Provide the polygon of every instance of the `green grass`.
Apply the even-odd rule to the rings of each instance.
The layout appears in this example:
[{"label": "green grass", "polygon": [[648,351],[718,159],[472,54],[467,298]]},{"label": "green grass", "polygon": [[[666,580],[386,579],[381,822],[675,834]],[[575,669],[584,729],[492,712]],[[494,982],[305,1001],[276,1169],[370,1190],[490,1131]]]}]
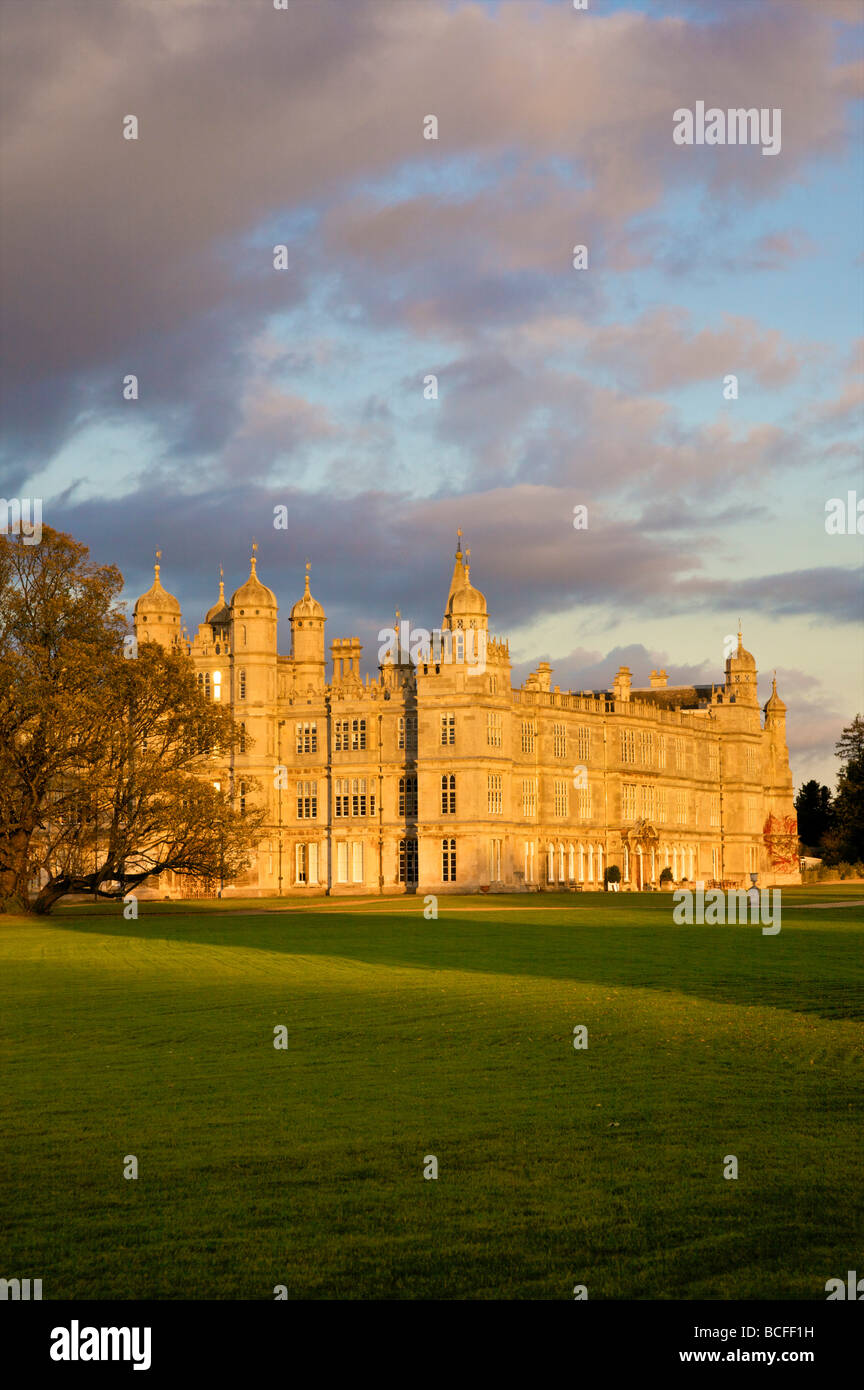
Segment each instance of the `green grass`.
[{"label": "green grass", "polygon": [[[0,929],[3,1035],[2,1276],[43,1278],[45,1298],[271,1299],[278,1283],[294,1298],[568,1299],[579,1282],[593,1299],[825,1299],[824,1281],[860,1267],[864,907],[829,906],[864,895],[856,884],[784,891],[782,932],[765,938],[758,927],[674,926],[668,894],[441,898],[438,921],[424,920],[422,898],[394,902],[329,900],[274,912],[274,903],[143,904],[138,921],[124,921],[118,907],[77,906],[35,923],[7,919]],[[590,1030],[586,1052],[571,1046],[576,1023]],[[439,1180],[423,1181],[423,1159],[437,1155]],[[137,1155],[139,1180],[123,1180],[123,1160]],[[738,1157],[739,1179],[723,1180],[727,1154]],[[288,1026],[288,1050],[272,1047],[277,1024]]]}]

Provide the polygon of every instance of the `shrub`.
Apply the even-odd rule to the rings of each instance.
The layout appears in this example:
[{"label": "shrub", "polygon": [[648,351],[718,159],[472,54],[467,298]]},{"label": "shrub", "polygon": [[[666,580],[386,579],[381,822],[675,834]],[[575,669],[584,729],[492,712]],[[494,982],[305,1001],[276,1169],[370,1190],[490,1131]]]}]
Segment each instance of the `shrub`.
[{"label": "shrub", "polygon": [[606,869],[604,877],[606,884],[620,882],[621,878],[621,869],[616,865],[611,865]]},{"label": "shrub", "polygon": [[673,881],[673,873],[671,867],[665,866],[661,871],[659,880],[661,884],[667,882]]}]

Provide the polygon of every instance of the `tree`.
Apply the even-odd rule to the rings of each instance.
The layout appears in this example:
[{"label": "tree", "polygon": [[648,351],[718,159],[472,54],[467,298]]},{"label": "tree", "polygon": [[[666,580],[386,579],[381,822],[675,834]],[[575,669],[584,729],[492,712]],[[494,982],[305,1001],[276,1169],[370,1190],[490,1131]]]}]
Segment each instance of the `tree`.
[{"label": "tree", "polygon": [[832,828],[834,823],[834,811],[830,789],[814,780],[810,780],[801,787],[795,801],[797,816],[799,839],[804,846],[818,849],[824,834]]},{"label": "tree", "polygon": [[857,714],[851,724],[845,728],[836,746],[836,755],[841,761],[834,801],[835,827],[825,836],[826,858],[833,863],[844,861],[855,863],[864,860],[864,719]]},{"label": "tree", "polygon": [[228,709],[204,697],[188,654],[145,642],[134,659],[124,659],[122,641],[126,621],[115,602],[123,581],[117,569],[91,565],[86,547],[45,527],[41,544],[30,548],[5,540],[0,547],[0,912],[14,906],[44,913],[67,892],[93,892],[104,898],[121,898],[149,877],[168,870],[200,880],[236,874],[246,862],[264,814],[233,805],[230,763],[240,733]]}]

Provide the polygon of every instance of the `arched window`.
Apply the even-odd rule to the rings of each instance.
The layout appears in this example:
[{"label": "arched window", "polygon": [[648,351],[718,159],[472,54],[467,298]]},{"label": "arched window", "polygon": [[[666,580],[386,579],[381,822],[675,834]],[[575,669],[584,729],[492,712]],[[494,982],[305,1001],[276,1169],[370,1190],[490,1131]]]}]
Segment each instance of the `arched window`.
[{"label": "arched window", "polygon": [[585,849],[584,844],[580,843],[579,846],[579,865],[578,878],[580,882],[584,883],[585,879]]},{"label": "arched window", "polygon": [[598,846],[596,851],[597,857],[597,873],[598,881],[603,882],[603,868],[604,854],[602,846]]},{"label": "arched window", "polygon": [[246,673],[245,669],[241,669],[238,674],[238,699],[242,701],[246,699]]},{"label": "arched window", "polygon": [[559,843],[558,848],[559,867],[558,876],[559,881],[564,881],[565,874],[564,871],[564,857],[565,851],[563,843]]},{"label": "arched window", "polygon": [[588,881],[593,882],[594,878],[594,849],[593,845],[589,845],[588,850]]},{"label": "arched window", "polygon": [[630,874],[630,857],[628,848],[625,844],[623,854],[624,861],[623,870],[623,878],[625,882],[629,882]]},{"label": "arched window", "polygon": [[547,879],[550,883],[554,881],[554,846],[550,843],[547,848]]},{"label": "arched window", "polygon": [[568,878],[571,883],[575,878],[575,853],[574,846],[571,842],[568,847]]}]

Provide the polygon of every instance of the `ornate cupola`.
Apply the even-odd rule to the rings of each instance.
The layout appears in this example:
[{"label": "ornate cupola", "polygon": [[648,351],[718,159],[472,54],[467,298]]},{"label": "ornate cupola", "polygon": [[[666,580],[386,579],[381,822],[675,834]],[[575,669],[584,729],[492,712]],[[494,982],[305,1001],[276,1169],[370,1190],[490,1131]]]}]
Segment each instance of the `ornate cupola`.
[{"label": "ornate cupola", "polygon": [[452,579],[443,621],[443,628],[454,631],[475,629],[484,631],[488,629],[487,603],[484,595],[470,583],[470,549],[463,555],[461,547],[462,529],[457,532],[457,548]]},{"label": "ornate cupola", "polygon": [[181,632],[181,607],[176,597],[164,589],[160,580],[161,550],[157,550],[154,568],[154,581],[150,588],[136,600],[133,612],[135,636],[139,642],[154,641],[165,647],[171,647],[179,644]]},{"label": "ornate cupola", "polygon": [[219,596],[218,600],[207,612],[205,621],[212,626],[221,628],[230,624],[230,609],[226,600],[224,590],[224,576],[222,567],[220,564]]},{"label": "ornate cupola", "polygon": [[230,604],[230,614],[233,630],[232,649],[239,662],[247,652],[250,656],[275,654],[277,647],[278,604],[274,592],[262,583],[257,574],[257,544],[253,542],[249,578],[233,593]]},{"label": "ornate cupola", "polygon": [[727,698],[734,696],[736,703],[754,705],[758,707],[757,672],[755,657],[743,647],[742,632],[739,627],[737,650],[727,658],[725,665],[725,689]]}]

